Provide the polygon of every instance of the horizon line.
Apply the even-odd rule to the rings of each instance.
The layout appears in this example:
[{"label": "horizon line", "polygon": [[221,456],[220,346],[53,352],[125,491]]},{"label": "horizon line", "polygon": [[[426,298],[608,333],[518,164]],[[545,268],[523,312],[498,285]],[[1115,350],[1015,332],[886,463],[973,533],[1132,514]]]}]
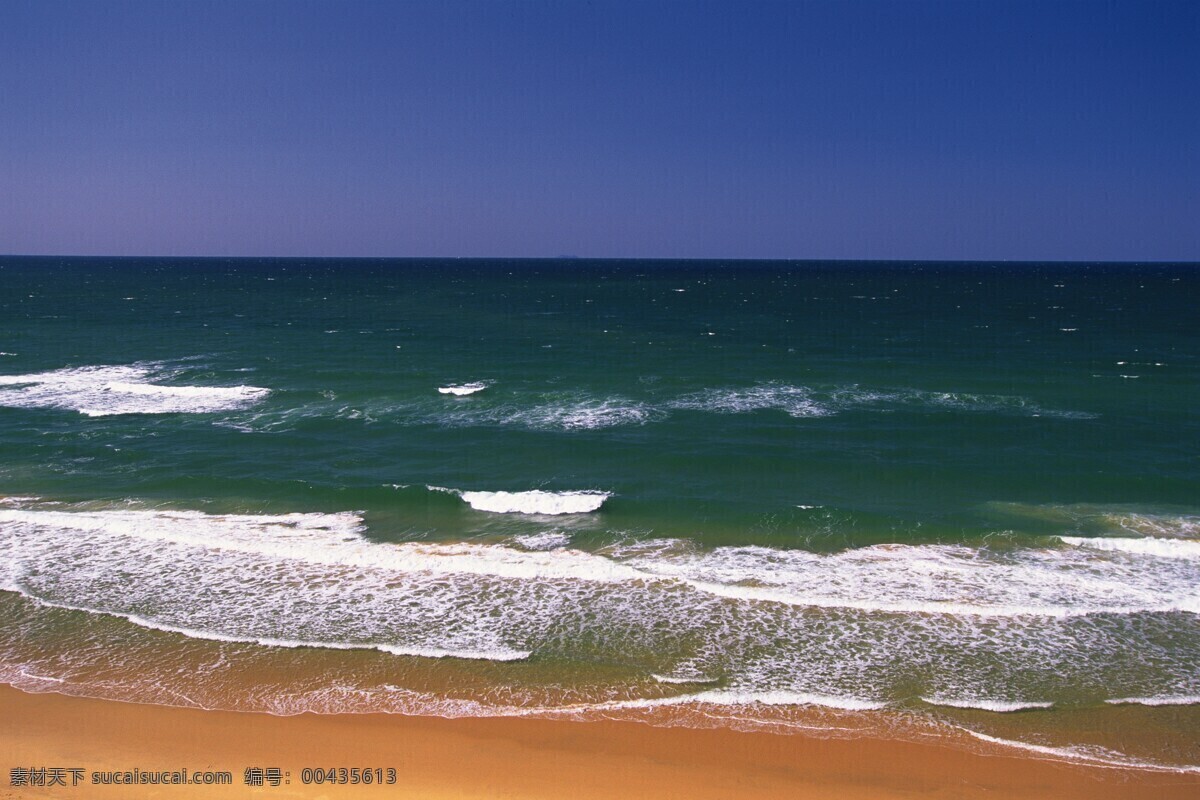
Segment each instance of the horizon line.
[{"label": "horizon line", "polygon": [[388,261],[552,261],[609,262],[632,261],[673,262],[830,263],[845,263],[1038,264],[1184,264],[1200,266],[1200,259],[1066,259],[994,258],[900,258],[742,257],[734,256],[700,257],[627,256],[590,256],[568,255],[542,256],[435,256],[429,255],[403,256],[259,255],[200,255],[45,253],[0,253],[0,259],[34,258],[39,259],[131,259],[196,260]]}]

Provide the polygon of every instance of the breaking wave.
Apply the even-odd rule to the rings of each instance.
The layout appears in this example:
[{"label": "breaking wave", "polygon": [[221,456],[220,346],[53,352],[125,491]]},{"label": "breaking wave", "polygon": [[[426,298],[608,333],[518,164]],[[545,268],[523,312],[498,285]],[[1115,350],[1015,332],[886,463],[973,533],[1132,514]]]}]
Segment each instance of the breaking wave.
[{"label": "breaking wave", "polygon": [[[0,505],[0,588],[45,606],[119,618],[145,628],[196,639],[270,648],[373,651],[402,658],[452,658],[514,663],[514,669],[568,663],[620,665],[641,678],[599,696],[580,690],[544,714],[621,712],[642,709],[727,708],[738,718],[755,719],[767,709],[810,706],[844,711],[903,710],[914,695],[939,706],[1005,713],[1050,707],[1052,698],[1086,696],[1116,704],[1183,705],[1197,702],[1196,665],[1200,660],[1200,587],[1193,559],[1059,544],[998,549],[963,544],[876,545],[827,554],[761,547],[701,548],[687,539],[661,539],[613,544],[591,552],[571,547],[570,537],[553,530],[510,537],[502,543],[374,540],[365,520],[356,513],[228,514],[132,507],[97,509],[26,499]],[[555,510],[565,502],[603,503],[604,493],[486,493],[481,505]],[[1014,685],[1027,686],[1034,700],[1011,696]],[[359,706],[335,697],[326,710]]]},{"label": "breaking wave", "polygon": [[539,490],[521,492],[463,491],[459,493],[463,500],[474,509],[495,513],[512,513],[536,515],[554,515],[588,513],[598,511],[611,494],[597,491],[551,492]]},{"label": "breaking wave", "polygon": [[488,384],[483,382],[476,382],[458,385],[452,385],[438,388],[438,393],[458,396],[467,396],[482,391],[488,387]]},{"label": "breaking wave", "polygon": [[71,410],[92,417],[131,414],[204,413],[242,409],[261,401],[270,393],[269,389],[244,385],[224,387],[162,384],[151,381],[170,379],[172,373],[160,364],[136,364],[127,366],[91,366],[61,369],[49,372],[0,376],[0,406],[19,408],[49,408]]},{"label": "breaking wave", "polygon": [[969,699],[934,697],[921,697],[923,701],[929,704],[952,708],[985,710],[1000,713],[1008,713],[1029,710],[1052,708],[1054,704],[1050,702],[1010,701],[979,699]]}]

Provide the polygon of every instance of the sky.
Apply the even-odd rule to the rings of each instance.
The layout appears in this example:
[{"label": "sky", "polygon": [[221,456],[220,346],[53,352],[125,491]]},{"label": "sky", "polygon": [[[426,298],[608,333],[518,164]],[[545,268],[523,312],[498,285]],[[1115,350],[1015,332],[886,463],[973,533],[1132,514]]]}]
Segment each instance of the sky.
[{"label": "sky", "polygon": [[865,2],[624,2],[597,0],[437,2],[109,2],[0,0],[0,254],[556,257],[1065,260],[1200,260],[1200,3],[982,0]]}]

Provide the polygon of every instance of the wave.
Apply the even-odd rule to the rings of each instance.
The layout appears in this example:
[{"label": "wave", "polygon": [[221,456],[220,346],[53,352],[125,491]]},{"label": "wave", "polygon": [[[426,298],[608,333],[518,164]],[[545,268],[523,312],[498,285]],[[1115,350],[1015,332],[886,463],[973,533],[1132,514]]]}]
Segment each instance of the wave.
[{"label": "wave", "polygon": [[464,396],[476,393],[488,388],[489,384],[482,382],[474,382],[460,385],[451,385],[444,387],[439,387],[437,391],[442,394],[448,394],[456,396]]},{"label": "wave", "polygon": [[1050,702],[1016,701],[1002,701],[998,700],[946,698],[934,696],[935,697],[922,697],[921,700],[932,705],[954,708],[983,710],[1001,713],[1008,713],[1029,710],[1053,708],[1054,704]]},{"label": "wave", "polygon": [[581,392],[539,393],[522,402],[495,402],[490,398],[482,398],[480,403],[460,404],[438,403],[434,405],[422,401],[402,403],[377,410],[362,411],[376,418],[400,417],[407,423],[433,424],[454,427],[499,426],[541,431],[585,431],[644,424],[661,416],[661,412],[651,405],[621,397],[597,398]]},{"label": "wave", "polygon": [[[879,710],[888,707],[886,702],[847,696],[836,696],[784,690],[759,691],[731,689],[718,689],[664,698],[623,700],[604,703],[590,703],[586,705],[587,710],[645,709],[667,706],[698,704],[722,706],[745,706],[754,705],[777,706],[814,706],[851,711]],[[565,710],[578,710],[577,706]]]},{"label": "wave", "polygon": [[[120,618],[146,629],[182,635],[188,638],[219,642],[250,644],[273,648],[294,649],[308,648],[330,650],[373,650],[397,656],[415,656],[429,658],[453,658],[469,660],[516,661],[527,659],[532,653],[502,647],[476,650],[448,649],[437,647],[413,647],[367,642],[327,641],[314,641],[242,636],[165,624],[136,614],[104,611],[104,615]],[[72,611],[95,612],[91,608],[60,603],[26,595],[30,599],[42,606]]]},{"label": "wave", "polygon": [[0,565],[0,589],[14,591],[43,604],[121,617],[139,625],[203,639],[298,647],[371,648],[394,654],[509,660],[528,657],[531,648],[504,643],[493,619],[472,612],[477,594],[489,588],[479,577],[511,581],[580,580],[620,580],[633,571],[583,553],[540,553],[486,545],[375,544],[363,538],[362,519],[352,514],[212,515],[191,511],[143,510],[69,511],[21,510],[0,509],[0,539],[7,547]]},{"label": "wave", "polygon": [[817,387],[779,383],[764,383],[748,387],[709,389],[680,397],[665,404],[667,408],[695,410],[719,413],[743,413],[769,409],[785,411],[790,416],[800,418],[829,416],[848,411],[894,411],[909,408],[977,413],[992,413],[1070,419],[1090,419],[1098,416],[1088,412],[1058,410],[1046,408],[1024,397],[956,392],[942,392],[912,389],[870,389],[857,386]]},{"label": "wave", "polygon": [[[424,388],[416,398],[386,400],[381,398],[356,405],[330,399],[297,408],[273,410],[224,420],[221,424],[241,430],[260,431],[286,430],[303,420],[328,418],[454,427],[509,427],[535,431],[583,432],[644,425],[669,418],[674,412],[687,411],[722,414],[740,414],[759,411],[781,411],[796,419],[824,418],[852,411],[887,413],[909,410],[929,412],[946,411],[1090,420],[1095,414],[1046,408],[1024,397],[900,389],[876,390],[854,386],[816,387],[778,383],[763,383],[749,386],[711,388],[677,396],[636,399],[621,395],[597,396],[582,390],[550,392],[506,393],[503,399],[487,394],[470,403],[449,403],[429,398]],[[461,397],[474,396],[491,385],[483,381],[437,388],[441,394]]]},{"label": "wave", "polygon": [[1102,515],[1104,522],[1119,529],[1145,536],[1180,539],[1200,539],[1200,516],[1193,514],[1171,514],[1136,512],[1116,510],[1109,510]]},{"label": "wave", "polygon": [[537,429],[593,430],[628,425],[644,424],[657,415],[653,408],[645,404],[630,401],[624,398],[615,397],[602,399],[569,399],[559,402],[550,402],[523,409],[516,408],[502,409],[492,416],[502,424]]},{"label": "wave", "polygon": [[1068,544],[1112,552],[1119,552],[1168,558],[1200,560],[1200,541],[1173,539],[1151,538],[1082,537],[1072,536],[1058,536],[1059,539]]},{"label": "wave", "polygon": [[721,413],[742,413],[766,409],[781,410],[794,417],[822,417],[835,413],[834,409],[814,399],[814,390],[807,387],[776,384],[766,384],[745,388],[719,389],[707,390],[682,397],[667,404],[669,408],[707,411]]},{"label": "wave", "polygon": [[[1123,506],[1085,503],[1073,504],[1029,504],[1013,502],[990,502],[982,507],[990,513],[1014,518],[1024,524],[1033,523],[1038,528],[1052,528],[1056,536],[1061,531],[1083,538],[1128,538],[1131,534],[1137,537],[1163,540],[1200,541],[1200,516],[1191,508],[1175,507]],[[1012,520],[1005,520],[1004,524],[1011,525]]]},{"label": "wave", "polygon": [[700,674],[694,675],[663,675],[652,673],[651,677],[656,681],[660,683],[667,684],[689,685],[696,684],[709,684],[718,682],[718,678],[711,678]]},{"label": "wave", "polygon": [[853,549],[827,555],[800,550],[781,550],[756,546],[720,547],[706,553],[685,547],[659,548],[621,560],[650,575],[680,580],[701,591],[731,599],[876,612],[994,617],[1041,616],[1062,618],[1103,613],[1120,614],[1181,611],[1200,614],[1200,595],[1194,570],[1166,565],[1150,570],[1138,560],[1096,560],[1083,553],[1050,548],[998,551],[959,545],[902,545],[886,544]]},{"label": "wave", "polygon": [[362,517],[351,512],[242,515],[133,507],[83,510],[61,507],[0,507],[0,587],[40,603],[114,617],[192,638],[242,642],[267,647],[370,648],[386,653],[467,658],[622,664],[636,675],[691,682],[718,676],[727,687],[673,702],[820,703],[856,708],[911,697],[912,680],[921,680],[928,698],[996,698],[997,686],[1036,684],[1047,699],[1083,688],[1112,695],[1177,696],[1194,687],[1194,653],[1200,651],[1200,627],[1178,616],[1178,606],[1198,607],[1194,562],[1068,547],[1043,547],[997,551],[963,545],[880,545],[830,554],[756,547],[699,548],[687,540],[652,540],[587,552],[546,531],[504,544],[375,541]]},{"label": "wave", "polygon": [[[0,532],[33,547],[27,531],[73,532],[120,540],[125,550],[134,542],[249,554],[285,563],[528,579],[559,579],[606,583],[653,581],[682,585],[714,597],[750,602],[889,613],[995,617],[1038,616],[1062,618],[1085,615],[1178,612],[1200,613],[1200,593],[1194,569],[1185,561],[1163,560],[1154,565],[1120,551],[1097,558],[1084,549],[1034,548],[998,551],[961,545],[876,545],[827,554],[754,546],[720,547],[705,551],[684,540],[645,540],[592,553],[566,548],[563,534],[544,532],[513,547],[465,543],[373,543],[364,537],[363,519],[354,514],[211,515],[196,511],[134,510],[89,511],[0,508]],[[610,495],[604,492],[473,492],[429,487],[460,496],[475,508],[497,513],[568,514],[597,510]]]},{"label": "wave", "polygon": [[92,417],[131,414],[207,413],[242,409],[258,403],[270,393],[269,389],[243,385],[222,387],[161,384],[150,381],[170,378],[173,374],[162,364],[145,363],[125,366],[92,366],[62,369],[49,372],[0,376],[0,406],[20,408],[49,408],[71,410]]},{"label": "wave", "polygon": [[994,413],[1036,417],[1047,417],[1065,419],[1095,419],[1100,415],[1089,412],[1046,408],[1027,398],[1018,396],[990,395],[961,392],[940,392],[916,390],[900,390],[892,392],[885,392],[872,399],[903,405],[912,405],[966,412]]},{"label": "wave", "polygon": [[1105,701],[1107,704],[1116,705],[1132,704],[1150,706],[1165,706],[1196,705],[1200,704],[1200,695],[1160,695],[1147,697],[1128,697],[1109,699]]},{"label": "wave", "polygon": [[612,493],[596,491],[577,491],[555,492],[534,490],[522,492],[459,491],[461,498],[474,509],[494,513],[513,513],[535,515],[555,515],[587,513],[599,510]]},{"label": "wave", "polygon": [[570,535],[556,531],[547,531],[542,533],[513,536],[513,542],[526,550],[552,550],[566,547],[570,542]]},{"label": "wave", "polygon": [[1035,744],[993,736],[959,726],[954,726],[959,730],[978,740],[1008,748],[1020,749],[1053,760],[1074,763],[1084,763],[1094,766],[1117,769],[1135,769],[1151,771],[1193,774],[1200,774],[1200,766],[1191,766],[1173,765],[1133,758],[1111,749],[1094,746],[1067,746],[1059,747]]},{"label": "wave", "polygon": [[[475,510],[496,513],[532,515],[562,515],[590,513],[599,510],[612,493],[597,490],[561,491],[532,490],[517,492],[495,491],[476,491],[429,485],[424,488],[431,492],[456,496]],[[566,543],[566,535],[556,532],[543,532],[538,534],[519,537],[519,544],[528,549],[551,549],[559,543]],[[411,485],[395,484],[394,489],[410,489]]]}]

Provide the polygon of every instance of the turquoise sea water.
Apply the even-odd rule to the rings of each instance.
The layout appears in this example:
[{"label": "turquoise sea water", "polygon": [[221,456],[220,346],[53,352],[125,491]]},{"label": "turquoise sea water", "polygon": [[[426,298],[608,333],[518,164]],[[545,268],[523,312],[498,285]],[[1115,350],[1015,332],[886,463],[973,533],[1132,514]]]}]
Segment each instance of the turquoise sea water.
[{"label": "turquoise sea water", "polygon": [[1195,265],[740,262],[49,259],[7,257],[0,266],[0,678],[25,689],[278,712],[382,709],[409,713],[631,716],[671,724],[715,724],[840,735],[863,731],[1019,743],[1047,756],[1181,768],[1200,766],[1200,380],[1200,272]]}]

